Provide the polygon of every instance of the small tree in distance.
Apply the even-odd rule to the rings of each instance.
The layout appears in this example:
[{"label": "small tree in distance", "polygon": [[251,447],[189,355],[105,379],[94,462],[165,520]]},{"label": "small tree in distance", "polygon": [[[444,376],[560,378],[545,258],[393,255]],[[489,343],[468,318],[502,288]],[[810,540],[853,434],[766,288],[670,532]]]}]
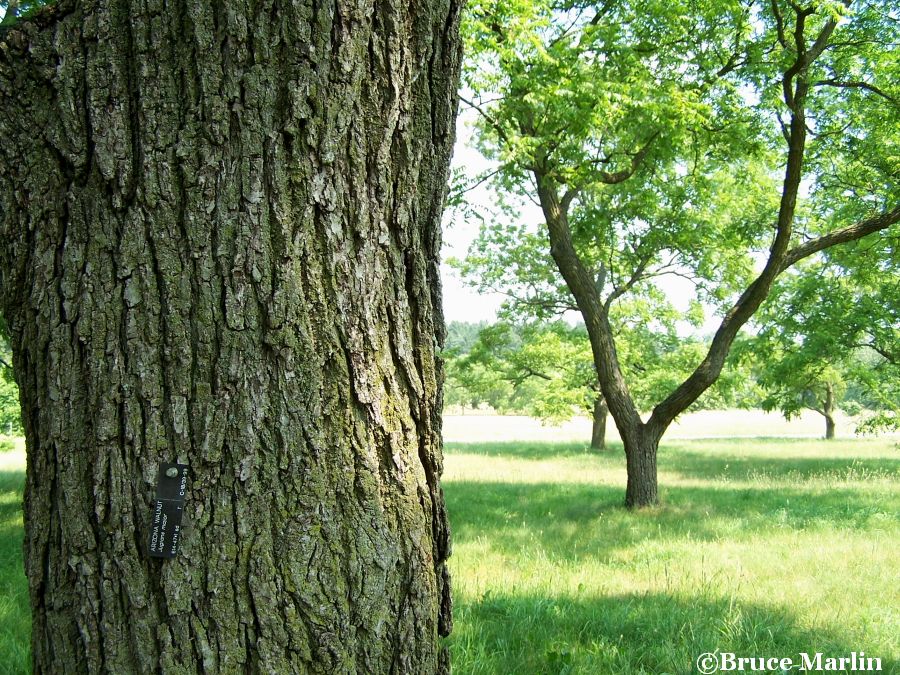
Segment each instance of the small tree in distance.
[{"label": "small tree in distance", "polygon": [[463,375],[468,372],[491,372],[506,388],[507,395],[501,406],[493,406],[501,411],[508,410],[531,415],[551,424],[569,420],[577,411],[590,416],[593,420],[591,446],[595,450],[605,450],[607,410],[600,394],[584,328],[571,326],[561,321],[549,323],[515,324],[502,321],[482,329],[468,354],[459,361],[458,368]]}]

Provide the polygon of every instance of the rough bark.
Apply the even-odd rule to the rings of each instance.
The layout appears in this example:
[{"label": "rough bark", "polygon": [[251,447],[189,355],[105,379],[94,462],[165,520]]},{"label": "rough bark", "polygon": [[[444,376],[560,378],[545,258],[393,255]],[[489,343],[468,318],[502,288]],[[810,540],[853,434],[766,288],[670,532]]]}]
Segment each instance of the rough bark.
[{"label": "rough bark", "polygon": [[598,395],[595,400],[594,404],[592,422],[592,430],[591,449],[603,452],[606,448],[606,433],[608,412],[608,408],[602,395]]},{"label": "rough bark", "polygon": [[[454,125],[459,49],[457,0],[368,5],[347,0],[176,3],[64,2],[0,35],[0,306],[10,330],[28,445],[25,559],[33,612],[34,672],[192,672],[429,673],[448,667],[439,637],[450,631],[449,535],[441,487],[441,368],[434,351],[443,339],[438,270],[439,226]],[[146,545],[158,465],[173,460],[191,465],[181,549],[173,560],[148,559]]]}]

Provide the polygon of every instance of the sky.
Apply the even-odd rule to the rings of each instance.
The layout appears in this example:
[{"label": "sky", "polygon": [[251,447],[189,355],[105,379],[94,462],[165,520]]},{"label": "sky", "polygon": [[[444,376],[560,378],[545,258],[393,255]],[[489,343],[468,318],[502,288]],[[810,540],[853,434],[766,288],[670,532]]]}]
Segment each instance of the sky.
[{"label": "sky", "polygon": [[[446,263],[449,258],[463,258],[478,233],[478,223],[457,218],[451,219],[445,214],[441,255],[441,271],[445,321],[493,321],[503,299],[502,295],[494,293],[481,293],[465,285],[457,272]],[[473,115],[471,110],[461,113],[457,121],[457,138],[452,163],[452,168],[465,167],[468,175],[475,175],[487,169],[491,166],[471,144]],[[470,200],[486,205],[490,203],[491,193],[486,185],[469,192],[467,196]]]}]

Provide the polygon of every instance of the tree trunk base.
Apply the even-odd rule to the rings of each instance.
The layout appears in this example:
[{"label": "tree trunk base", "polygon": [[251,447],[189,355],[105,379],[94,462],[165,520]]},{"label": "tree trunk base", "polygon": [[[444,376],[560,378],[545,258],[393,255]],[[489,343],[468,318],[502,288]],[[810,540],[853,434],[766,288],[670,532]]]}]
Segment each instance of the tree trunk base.
[{"label": "tree trunk base", "polygon": [[625,447],[628,477],[626,492],[625,506],[630,509],[636,509],[655,506],[659,504],[657,472],[657,462],[658,440],[647,439],[642,435],[635,439],[625,439]]}]

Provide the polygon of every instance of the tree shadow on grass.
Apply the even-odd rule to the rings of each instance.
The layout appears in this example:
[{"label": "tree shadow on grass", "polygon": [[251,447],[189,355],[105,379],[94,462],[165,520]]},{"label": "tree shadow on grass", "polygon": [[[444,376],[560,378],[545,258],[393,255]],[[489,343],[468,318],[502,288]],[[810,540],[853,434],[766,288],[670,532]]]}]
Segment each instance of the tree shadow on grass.
[{"label": "tree shadow on grass", "polygon": [[[658,465],[661,473],[673,472],[687,478],[716,479],[725,477],[738,480],[757,478],[784,478],[795,480],[864,480],[875,477],[897,477],[900,473],[900,459],[884,457],[859,458],[850,449],[845,457],[798,457],[791,454],[793,446],[810,444],[810,439],[775,438],[757,438],[753,439],[706,439],[694,441],[674,440],[660,445]],[[468,454],[509,459],[542,461],[550,459],[588,459],[599,467],[625,467],[624,449],[620,442],[611,443],[604,452],[593,451],[584,443],[527,442],[498,442],[494,443],[448,443],[446,449],[447,455]],[[765,442],[784,449],[784,456],[740,454],[739,447],[746,442]]]},{"label": "tree shadow on grass", "polygon": [[899,663],[869,644],[848,644],[847,640],[829,632],[802,627],[797,618],[784,611],[721,598],[707,597],[679,597],[662,594],[634,594],[602,597],[516,594],[487,594],[479,599],[457,598],[455,606],[455,627],[451,639],[452,660],[455,673],[616,674],[694,674],[696,659],[705,652],[730,652],[738,656],[789,657],[800,665],[800,652],[827,657],[848,657],[854,651],[881,658],[882,673],[897,673]]},{"label": "tree shadow on grass", "polygon": [[827,489],[813,494],[809,490],[774,488],[737,488],[724,484],[720,487],[669,487],[662,490],[663,507],[646,511],[630,512],[622,506],[624,489],[603,485],[564,483],[522,483],[449,481],[444,484],[454,539],[458,544],[484,537],[493,547],[515,556],[525,547],[538,545],[558,558],[576,559],[589,554],[604,558],[620,550],[661,537],[694,541],[750,540],[760,533],[770,533],[776,528],[795,531],[818,527],[846,529],[865,529],[873,520],[882,522],[896,518],[889,493],[854,489]]}]

